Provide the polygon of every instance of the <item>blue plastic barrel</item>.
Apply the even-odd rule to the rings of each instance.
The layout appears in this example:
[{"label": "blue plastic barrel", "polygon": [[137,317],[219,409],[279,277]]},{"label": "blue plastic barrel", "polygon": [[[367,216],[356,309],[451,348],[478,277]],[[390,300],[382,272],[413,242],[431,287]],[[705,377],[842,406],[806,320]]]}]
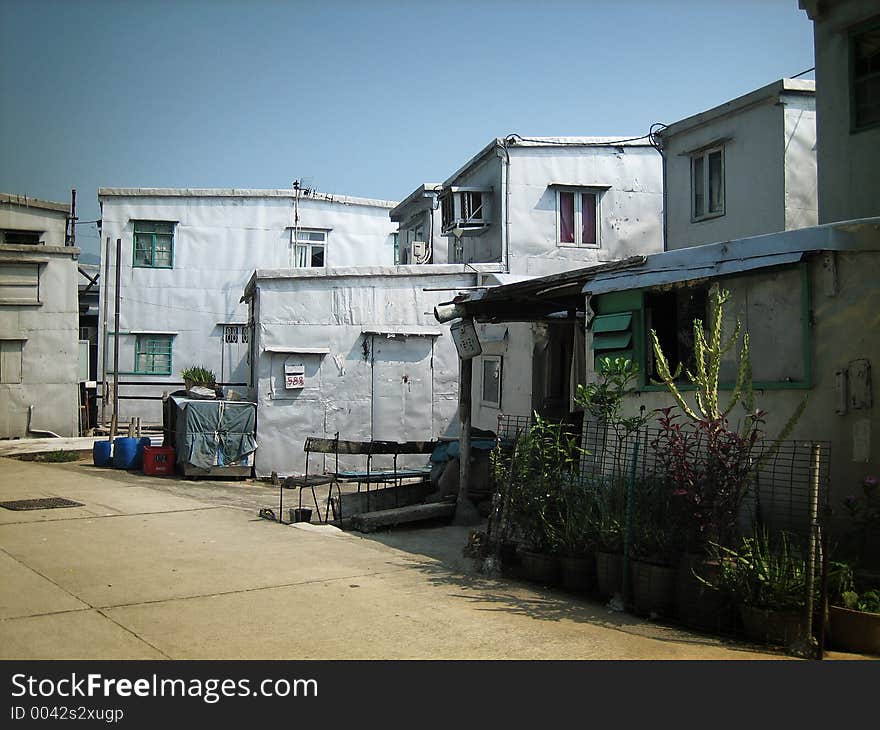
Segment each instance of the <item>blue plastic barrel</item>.
[{"label": "blue plastic barrel", "polygon": [[114,467],[122,469],[133,469],[138,468],[137,464],[138,458],[138,450],[141,449],[141,459],[142,457],[142,445],[139,439],[128,437],[119,437],[114,440],[113,455],[113,463]]},{"label": "blue plastic barrel", "polygon": [[110,465],[111,461],[112,447],[112,443],[109,441],[96,441],[93,446],[93,462],[95,466],[99,466],[101,467]]}]

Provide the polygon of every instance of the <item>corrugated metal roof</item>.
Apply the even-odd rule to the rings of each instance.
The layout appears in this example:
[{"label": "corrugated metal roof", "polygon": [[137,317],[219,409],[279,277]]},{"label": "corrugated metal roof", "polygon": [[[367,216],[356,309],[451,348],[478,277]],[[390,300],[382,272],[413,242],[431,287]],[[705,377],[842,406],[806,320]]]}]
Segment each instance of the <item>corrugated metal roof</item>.
[{"label": "corrugated metal roof", "polygon": [[584,284],[582,292],[598,294],[616,291],[639,289],[711,277],[718,277],[758,269],[795,263],[801,260],[806,253],[820,251],[880,251],[880,217],[829,224],[730,241],[675,250],[648,256],[642,265],[623,270],[612,270],[599,273]]}]

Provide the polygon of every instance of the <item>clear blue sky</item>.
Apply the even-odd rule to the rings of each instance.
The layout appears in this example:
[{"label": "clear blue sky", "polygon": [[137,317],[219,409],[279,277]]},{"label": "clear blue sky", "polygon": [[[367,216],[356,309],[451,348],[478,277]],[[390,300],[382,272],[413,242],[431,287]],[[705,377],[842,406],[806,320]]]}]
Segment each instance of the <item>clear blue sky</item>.
[{"label": "clear blue sky", "polygon": [[[238,0],[0,0],[0,190],[64,202],[77,187],[81,220],[98,218],[98,186],[215,187],[289,187],[297,177],[326,192],[399,200],[424,181],[442,181],[496,135],[642,135],[654,121],[669,123],[813,66],[812,26],[796,0],[505,0],[395,0]],[[77,240],[86,252],[98,252],[96,226],[80,225]]]}]

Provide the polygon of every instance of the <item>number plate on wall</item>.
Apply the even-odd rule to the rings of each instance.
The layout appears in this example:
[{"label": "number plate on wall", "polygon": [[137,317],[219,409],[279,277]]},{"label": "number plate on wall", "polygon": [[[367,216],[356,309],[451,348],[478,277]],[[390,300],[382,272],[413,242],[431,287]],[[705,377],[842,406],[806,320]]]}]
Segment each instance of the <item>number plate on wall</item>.
[{"label": "number plate on wall", "polygon": [[285,380],[285,389],[299,389],[304,388],[305,384],[304,368],[304,364],[284,364]]}]

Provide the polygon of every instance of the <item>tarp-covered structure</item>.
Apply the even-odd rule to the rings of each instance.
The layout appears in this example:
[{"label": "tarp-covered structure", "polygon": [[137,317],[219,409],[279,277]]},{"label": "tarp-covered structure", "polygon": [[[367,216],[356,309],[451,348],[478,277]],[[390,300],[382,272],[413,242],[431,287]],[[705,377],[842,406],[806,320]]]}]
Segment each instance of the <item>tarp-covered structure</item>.
[{"label": "tarp-covered structure", "polygon": [[207,400],[178,396],[170,396],[166,427],[171,430],[178,464],[183,467],[192,466],[209,471],[217,467],[247,466],[253,463],[250,455],[254,453],[257,447],[255,436],[256,418],[256,404],[249,402],[222,400]]}]

